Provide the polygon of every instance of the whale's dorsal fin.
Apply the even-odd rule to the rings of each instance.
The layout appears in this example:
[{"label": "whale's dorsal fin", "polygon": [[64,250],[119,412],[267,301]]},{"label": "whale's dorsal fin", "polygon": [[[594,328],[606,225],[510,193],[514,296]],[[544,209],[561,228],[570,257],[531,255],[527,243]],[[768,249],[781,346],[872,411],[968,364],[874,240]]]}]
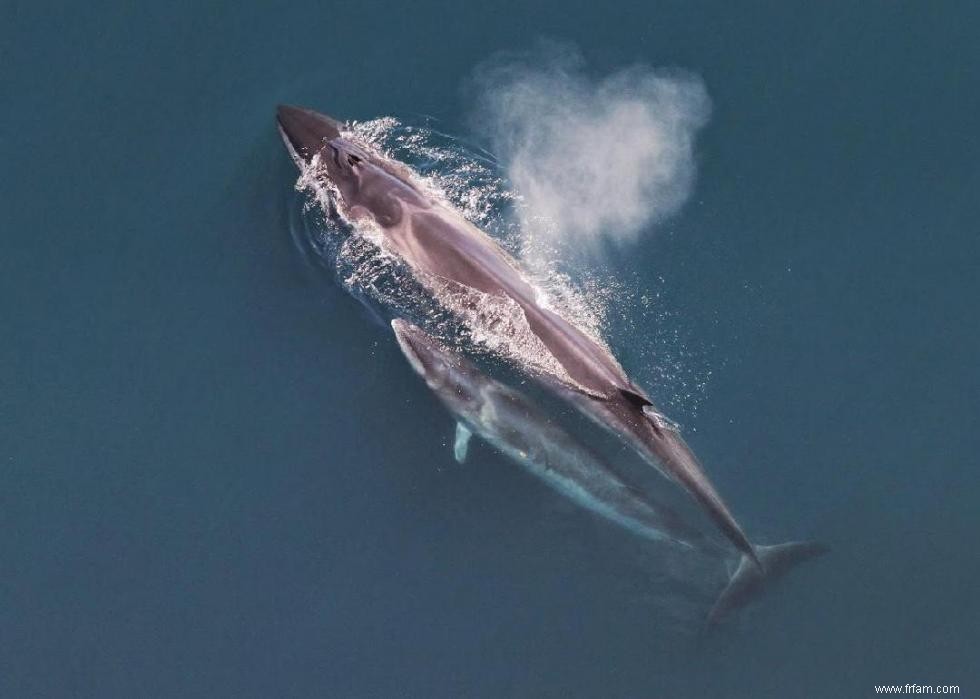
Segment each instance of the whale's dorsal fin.
[{"label": "whale's dorsal fin", "polygon": [[634,391],[620,388],[620,393],[631,405],[640,410],[643,414],[650,422],[658,434],[662,435],[666,429],[676,433],[680,433],[680,425],[668,418],[660,412],[649,399]]},{"label": "whale's dorsal fin", "polygon": [[472,431],[466,426],[460,422],[457,422],[456,425],[454,447],[454,455],[455,459],[458,463],[463,464],[467,458],[469,443],[472,436]]},{"label": "whale's dorsal fin", "polygon": [[619,391],[622,396],[632,405],[638,409],[642,409],[647,406],[653,406],[652,402],[647,398],[632,390],[620,388]]},{"label": "whale's dorsal fin", "polygon": [[657,434],[661,436],[663,435],[662,427],[660,423],[654,416],[658,414],[651,401],[647,398],[632,390],[619,388],[619,390],[622,396],[634,407],[642,412],[650,422]]}]

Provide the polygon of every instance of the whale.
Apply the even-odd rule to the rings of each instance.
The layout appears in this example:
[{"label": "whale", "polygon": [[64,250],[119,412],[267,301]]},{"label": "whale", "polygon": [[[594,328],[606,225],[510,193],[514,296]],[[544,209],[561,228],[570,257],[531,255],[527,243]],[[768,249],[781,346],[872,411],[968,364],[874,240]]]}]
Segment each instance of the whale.
[{"label": "whale", "polygon": [[739,553],[763,574],[764,566],[759,554],[676,426],[655,405],[647,393],[630,379],[606,345],[542,302],[542,295],[514,259],[492,238],[443,201],[424,189],[409,167],[386,156],[356,138],[341,121],[302,106],[280,105],[277,110],[278,129],[289,154],[305,176],[330,189],[336,213],[355,226],[368,226],[380,236],[382,249],[400,259],[432,294],[451,301],[452,309],[472,323],[481,323],[480,307],[488,301],[509,305],[517,322],[495,325],[493,332],[509,334],[517,341],[532,345],[538,361],[519,367],[569,401],[583,413],[630,445],[645,461],[689,493]]}]

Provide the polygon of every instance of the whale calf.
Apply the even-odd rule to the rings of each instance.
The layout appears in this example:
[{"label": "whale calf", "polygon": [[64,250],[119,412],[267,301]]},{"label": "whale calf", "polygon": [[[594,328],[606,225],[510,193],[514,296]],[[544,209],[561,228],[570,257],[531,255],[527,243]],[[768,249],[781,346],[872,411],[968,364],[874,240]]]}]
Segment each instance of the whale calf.
[{"label": "whale calf", "polygon": [[521,271],[516,261],[495,241],[453,209],[418,186],[411,170],[405,165],[385,157],[344,132],[341,121],[305,108],[280,104],[277,111],[278,128],[292,159],[306,176],[331,189],[336,212],[355,225],[364,224],[380,232],[381,248],[399,257],[430,292],[473,326],[486,322],[480,308],[489,300],[512,305],[519,321],[485,329],[532,344],[539,360],[519,367],[553,389],[602,426],[625,440],[649,463],[690,493],[721,531],[764,579],[766,565],[673,423],[658,410],[643,389],[632,382],[610,351],[598,341],[540,302],[541,294]]},{"label": "whale calf", "polygon": [[686,522],[669,507],[637,489],[600,457],[555,423],[520,393],[488,375],[418,327],[396,318],[391,324],[400,348],[412,367],[457,421],[454,455],[457,461],[465,461],[470,437],[475,434],[573,502],[649,540],[669,542],[690,549],[717,554],[720,547]]}]

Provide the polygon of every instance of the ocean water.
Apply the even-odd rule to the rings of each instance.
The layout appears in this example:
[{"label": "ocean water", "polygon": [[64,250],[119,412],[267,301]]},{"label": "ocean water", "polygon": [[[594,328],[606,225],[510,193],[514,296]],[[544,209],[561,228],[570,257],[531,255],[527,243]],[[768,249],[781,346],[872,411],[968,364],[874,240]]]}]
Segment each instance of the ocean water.
[{"label": "ocean water", "polygon": [[[5,2],[0,8],[0,204],[0,697],[687,697],[872,696],[880,684],[959,685],[965,697],[978,690],[980,481],[978,475],[980,236],[977,10],[966,4],[823,3],[753,6],[562,2],[461,4],[420,3],[93,3],[81,5]],[[662,589],[659,562],[629,535],[576,509],[479,444],[464,467],[452,461],[452,422],[405,363],[387,331],[303,245],[303,198],[274,126],[274,105],[289,101],[358,121],[390,116],[480,145],[469,84],[477,66],[500,51],[528,49],[542,35],[573,43],[597,77],[636,62],[691,71],[702,79],[713,109],[695,144],[697,177],[687,204],[599,263],[568,270],[570,287],[608,291],[604,338],[684,431],[744,527],[761,542],[811,537],[830,544],[833,553],[800,569],[737,620],[706,639],[681,628],[710,604],[704,593]]]}]

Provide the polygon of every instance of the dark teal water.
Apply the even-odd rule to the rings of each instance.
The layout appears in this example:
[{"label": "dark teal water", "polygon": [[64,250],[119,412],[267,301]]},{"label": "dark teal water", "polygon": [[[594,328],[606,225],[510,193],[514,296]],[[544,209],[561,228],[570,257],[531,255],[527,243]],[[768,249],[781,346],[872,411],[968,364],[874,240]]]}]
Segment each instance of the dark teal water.
[{"label": "dark teal water", "polygon": [[[420,3],[98,3],[73,6],[7,2],[0,7],[0,202],[3,211],[0,302],[0,697],[871,696],[875,684],[959,684],[965,697],[980,687],[976,535],[980,522],[978,475],[980,237],[977,10],[968,4],[837,3],[760,5],[557,2],[465,4]],[[691,360],[714,370],[696,413],[692,441],[748,531],[776,538],[815,536],[833,545],[834,554],[802,571],[743,620],[704,644],[669,643],[642,589],[646,571],[620,532],[572,509],[484,448],[466,469],[451,463],[449,421],[405,365],[388,337],[342,290],[312,281],[289,236],[294,171],[275,134],[272,109],[285,100],[348,117],[431,114],[451,133],[467,134],[466,82],[476,65],[501,49],[524,49],[542,34],[576,42],[596,75],[635,61],[700,73],[715,107],[698,143],[699,182],[683,212],[615,261],[625,274],[661,284],[679,333],[706,350]]]}]

